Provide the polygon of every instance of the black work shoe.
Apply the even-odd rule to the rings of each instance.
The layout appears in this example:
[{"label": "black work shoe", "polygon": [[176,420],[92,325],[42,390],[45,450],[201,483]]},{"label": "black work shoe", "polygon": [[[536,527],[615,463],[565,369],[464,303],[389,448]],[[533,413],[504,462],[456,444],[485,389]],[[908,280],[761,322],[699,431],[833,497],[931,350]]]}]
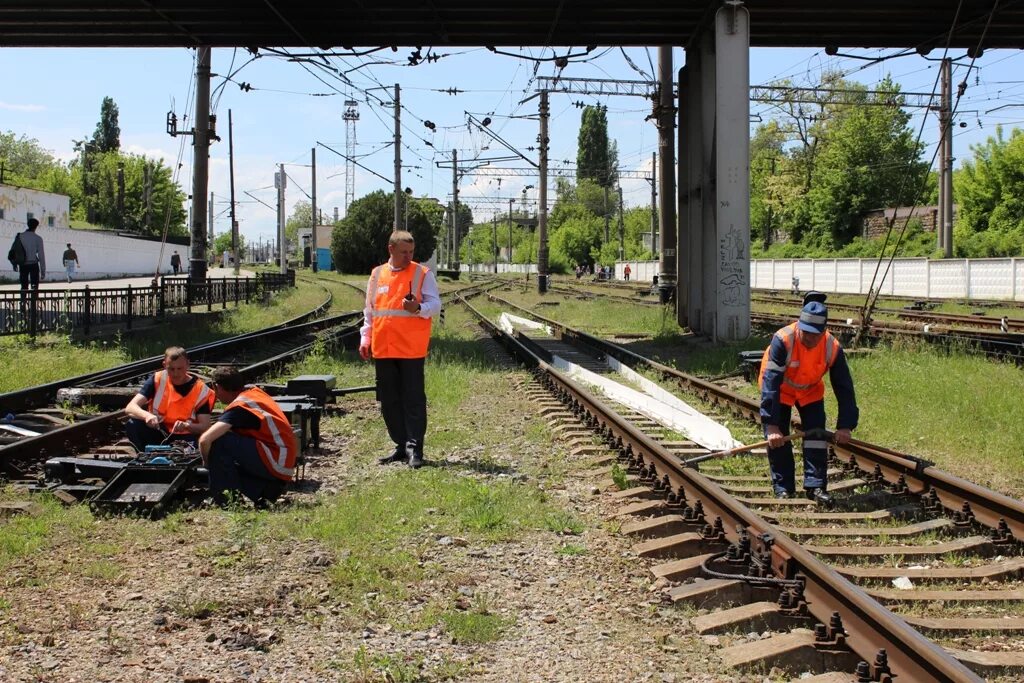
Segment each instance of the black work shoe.
[{"label": "black work shoe", "polygon": [[834,504],[834,498],[822,488],[808,488],[806,491],[807,498],[824,507],[831,508]]},{"label": "black work shoe", "polygon": [[786,491],[775,492],[775,498],[778,499],[787,499],[791,498],[790,494]]},{"label": "black work shoe", "polygon": [[378,465],[385,465],[393,463],[405,461],[408,457],[404,448],[396,447],[392,453],[378,459]]},{"label": "black work shoe", "polygon": [[408,463],[411,468],[417,469],[423,466],[424,460],[422,453],[416,452],[418,451],[414,451],[409,455]]}]

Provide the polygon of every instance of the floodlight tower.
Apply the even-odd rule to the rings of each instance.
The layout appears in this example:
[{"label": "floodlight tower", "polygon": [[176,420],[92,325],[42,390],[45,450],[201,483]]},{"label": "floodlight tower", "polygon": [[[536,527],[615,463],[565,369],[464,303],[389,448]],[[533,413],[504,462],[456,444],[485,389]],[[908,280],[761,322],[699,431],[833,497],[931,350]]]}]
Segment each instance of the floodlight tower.
[{"label": "floodlight tower", "polygon": [[349,99],[345,101],[345,110],[343,116],[346,128],[346,155],[344,209],[346,217],[349,204],[354,200],[355,172],[356,123],[359,119],[358,101]]}]

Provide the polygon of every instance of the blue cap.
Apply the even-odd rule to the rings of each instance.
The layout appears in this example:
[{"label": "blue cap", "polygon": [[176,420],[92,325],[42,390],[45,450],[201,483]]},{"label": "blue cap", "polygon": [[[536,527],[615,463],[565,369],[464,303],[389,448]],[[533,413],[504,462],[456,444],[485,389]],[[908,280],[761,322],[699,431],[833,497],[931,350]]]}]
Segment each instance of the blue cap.
[{"label": "blue cap", "polygon": [[822,302],[816,301],[812,301],[803,306],[798,323],[798,327],[800,330],[812,333],[821,333],[825,331],[828,317],[827,308]]}]

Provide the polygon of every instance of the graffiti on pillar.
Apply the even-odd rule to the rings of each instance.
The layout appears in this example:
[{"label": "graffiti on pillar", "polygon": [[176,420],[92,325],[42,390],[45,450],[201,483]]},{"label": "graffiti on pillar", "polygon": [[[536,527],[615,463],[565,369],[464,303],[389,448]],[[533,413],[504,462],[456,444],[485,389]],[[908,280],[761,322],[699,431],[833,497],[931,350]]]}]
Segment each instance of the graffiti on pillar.
[{"label": "graffiti on pillar", "polygon": [[728,229],[719,241],[719,301],[726,306],[737,306],[742,304],[742,295],[746,287],[749,277],[746,254],[746,244],[734,223],[730,225]]}]

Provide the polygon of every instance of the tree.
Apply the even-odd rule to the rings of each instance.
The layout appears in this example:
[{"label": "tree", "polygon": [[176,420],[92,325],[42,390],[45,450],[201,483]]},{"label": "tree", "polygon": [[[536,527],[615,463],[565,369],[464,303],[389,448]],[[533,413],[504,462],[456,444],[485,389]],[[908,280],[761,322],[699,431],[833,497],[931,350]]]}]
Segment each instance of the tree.
[{"label": "tree", "polygon": [[[387,258],[388,252],[387,247],[392,228],[394,208],[392,194],[376,191],[352,202],[344,219],[339,222],[332,234],[332,256],[337,270],[346,273],[367,273]],[[436,235],[440,227],[440,211],[432,209],[427,201],[418,201],[411,205],[408,228],[415,240],[414,261],[428,260],[436,248]]]},{"label": "tree", "polygon": [[38,189],[47,189],[38,185],[39,179],[43,178],[50,169],[60,165],[48,150],[43,149],[37,140],[23,135],[19,137],[12,131],[0,134],[0,164],[4,166],[3,183]]},{"label": "tree", "polygon": [[285,228],[285,236],[288,242],[293,245],[297,245],[299,231],[304,229],[308,230],[312,228],[312,206],[310,201],[300,200],[295,204],[292,214],[286,221]]},{"label": "tree", "polygon": [[[228,231],[215,236],[212,257],[217,258],[226,251],[230,253],[232,249],[232,233]],[[238,237],[238,256],[239,260],[245,257],[247,250],[247,243],[244,236],[240,233]]]},{"label": "tree", "polygon": [[[607,130],[607,121],[606,108],[601,106],[588,106],[583,109],[580,129],[578,135],[577,172],[578,180],[591,179],[603,188],[612,186],[610,148]],[[617,146],[614,151],[617,157]]]},{"label": "tree", "polygon": [[104,97],[101,106],[100,120],[97,125],[91,141],[97,152],[107,152],[120,150],[120,129],[118,123],[119,110],[113,99],[109,97]]},{"label": "tree", "polygon": [[1015,128],[1006,140],[1001,127],[997,127],[996,136],[987,138],[986,143],[970,147],[974,157],[965,162],[955,177],[954,188],[958,209],[954,238],[954,244],[957,255],[978,257],[991,256],[1024,256],[1024,131]]}]

